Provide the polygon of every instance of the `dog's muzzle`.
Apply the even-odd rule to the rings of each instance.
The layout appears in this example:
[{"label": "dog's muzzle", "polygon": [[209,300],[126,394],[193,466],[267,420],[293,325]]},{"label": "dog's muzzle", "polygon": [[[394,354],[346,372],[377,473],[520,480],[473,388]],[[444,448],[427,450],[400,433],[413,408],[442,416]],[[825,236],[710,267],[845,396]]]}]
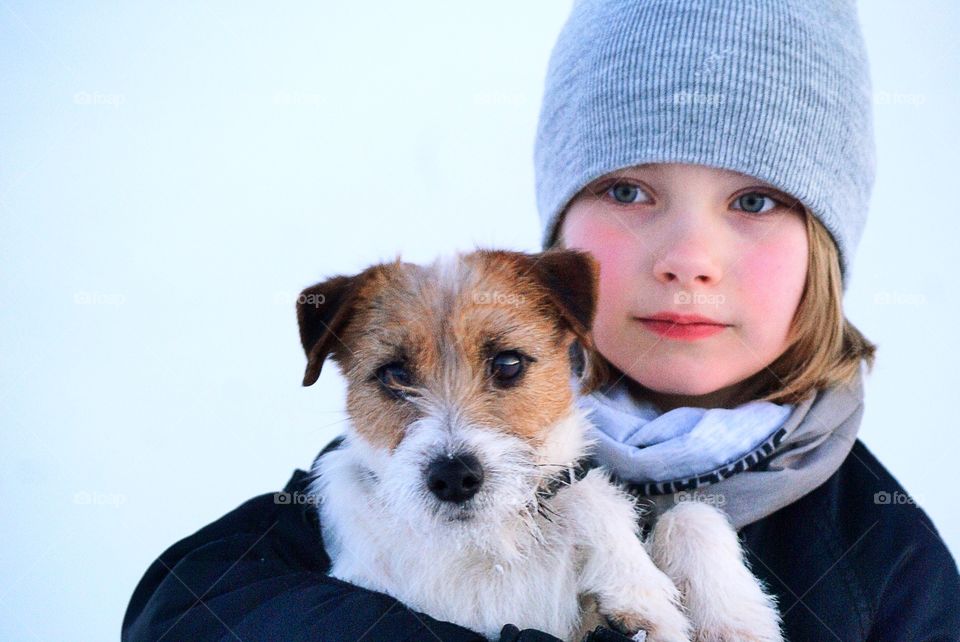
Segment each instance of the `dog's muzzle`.
[{"label": "dog's muzzle", "polygon": [[460,503],[466,502],[477,493],[483,482],[483,469],[477,457],[468,453],[458,455],[442,456],[435,459],[428,464],[425,473],[427,488],[441,501]]}]

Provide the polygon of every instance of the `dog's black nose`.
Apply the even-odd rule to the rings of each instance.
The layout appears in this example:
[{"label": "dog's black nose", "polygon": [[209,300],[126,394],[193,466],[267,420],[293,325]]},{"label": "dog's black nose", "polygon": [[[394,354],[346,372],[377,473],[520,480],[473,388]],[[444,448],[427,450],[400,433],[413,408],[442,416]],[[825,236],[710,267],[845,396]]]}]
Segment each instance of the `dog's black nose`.
[{"label": "dog's black nose", "polygon": [[476,457],[470,454],[462,454],[451,457],[443,456],[432,461],[429,465],[426,472],[428,489],[441,500],[459,503],[470,499],[479,489],[483,480],[483,471],[479,461]]}]

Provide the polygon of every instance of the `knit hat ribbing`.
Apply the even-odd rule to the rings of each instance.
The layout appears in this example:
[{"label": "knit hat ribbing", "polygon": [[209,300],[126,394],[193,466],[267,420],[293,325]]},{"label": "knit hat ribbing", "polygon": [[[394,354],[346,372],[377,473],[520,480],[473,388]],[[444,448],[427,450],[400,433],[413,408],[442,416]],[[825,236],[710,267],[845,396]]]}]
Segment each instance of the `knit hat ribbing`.
[{"label": "knit hat ribbing", "polygon": [[691,163],[731,170],[753,176],[799,199],[830,230],[839,250],[844,290],[849,280],[850,263],[862,233],[874,179],[874,153],[871,88],[866,54],[853,0],[577,0],[551,54],[535,144],[536,193],[544,248],[552,242],[558,218],[571,199],[587,184],[608,172],[653,161]]}]

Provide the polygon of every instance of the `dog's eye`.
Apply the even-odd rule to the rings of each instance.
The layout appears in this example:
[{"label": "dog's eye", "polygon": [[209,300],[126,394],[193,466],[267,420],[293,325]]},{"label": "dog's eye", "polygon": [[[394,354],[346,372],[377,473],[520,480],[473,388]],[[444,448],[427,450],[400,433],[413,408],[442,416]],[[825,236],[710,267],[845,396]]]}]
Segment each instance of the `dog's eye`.
[{"label": "dog's eye", "polygon": [[520,353],[516,351],[505,351],[499,353],[494,356],[491,362],[491,373],[495,381],[504,385],[509,385],[515,382],[522,373],[525,367],[524,356]]},{"label": "dog's eye", "polygon": [[380,367],[376,372],[376,377],[378,381],[396,395],[403,397],[403,392],[397,388],[400,388],[411,386],[412,378],[406,366],[400,362],[393,362]]}]

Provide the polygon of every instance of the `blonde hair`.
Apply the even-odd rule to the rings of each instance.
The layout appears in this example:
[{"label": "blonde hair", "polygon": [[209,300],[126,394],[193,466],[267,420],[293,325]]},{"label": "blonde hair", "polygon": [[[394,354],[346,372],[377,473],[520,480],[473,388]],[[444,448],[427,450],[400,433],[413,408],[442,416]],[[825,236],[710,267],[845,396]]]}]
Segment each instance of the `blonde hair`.
[{"label": "blonde hair", "polygon": [[[851,384],[857,377],[861,361],[865,361],[869,372],[873,366],[876,348],[843,314],[842,301],[843,295],[839,255],[830,233],[816,217],[803,207],[808,241],[808,267],[804,289],[790,327],[787,349],[773,362],[747,380],[761,386],[746,385],[745,390],[760,391],[759,399],[779,403],[797,403],[828,387]],[[585,346],[583,352],[582,391],[588,392],[609,384],[621,373],[592,346]],[[564,247],[560,229],[564,218],[560,215],[551,247]],[[743,399],[736,403],[743,403],[753,399]]]}]

